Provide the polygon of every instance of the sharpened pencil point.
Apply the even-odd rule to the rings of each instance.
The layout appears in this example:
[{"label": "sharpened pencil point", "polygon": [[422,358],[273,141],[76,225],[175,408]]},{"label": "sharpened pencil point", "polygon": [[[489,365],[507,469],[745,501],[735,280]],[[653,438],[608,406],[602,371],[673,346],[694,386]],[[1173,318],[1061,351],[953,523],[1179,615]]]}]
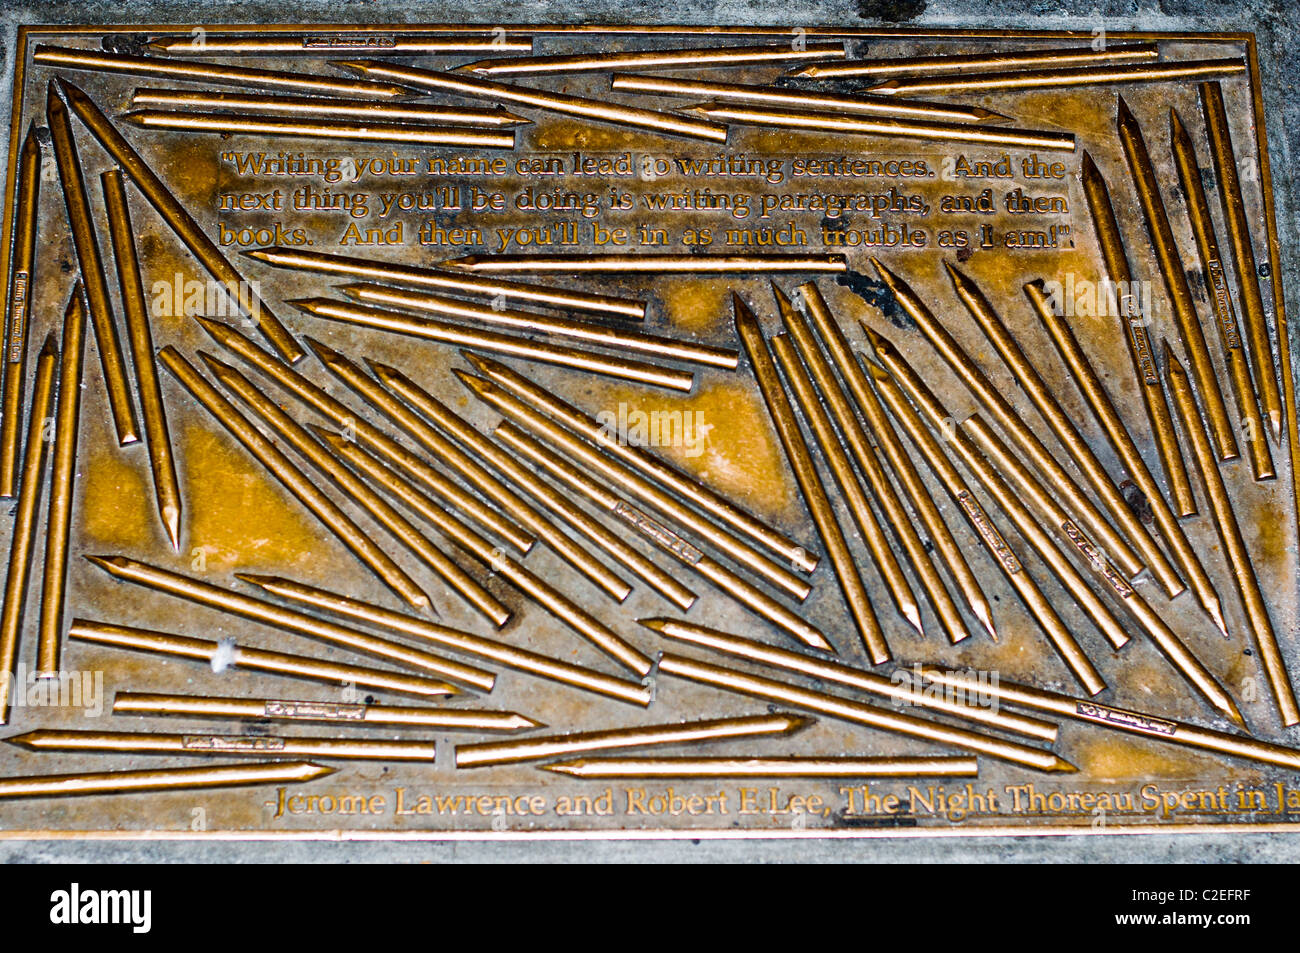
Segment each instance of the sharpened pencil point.
[{"label": "sharpened pencil point", "polygon": [[304,335],[303,340],[321,363],[328,365],[332,363],[337,363],[341,358],[340,354],[322,342],[310,336]]},{"label": "sharpened pencil point", "polygon": [[491,359],[462,348],[459,352],[462,358],[465,360],[480,373],[486,375],[490,374],[493,369],[498,368],[505,368],[500,363]]},{"label": "sharpened pencil point", "polygon": [[1226,707],[1224,713],[1228,719],[1241,729],[1249,734],[1249,726],[1240,710],[1234,701],[1230,697],[1226,701]]},{"label": "sharpened pencil point", "polygon": [[246,583],[262,588],[266,588],[281,580],[281,577],[271,575],[240,572],[235,572],[234,575],[237,579]]},{"label": "sharpened pencil point", "polygon": [[583,777],[584,762],[576,761],[550,765],[538,765],[540,769],[548,772],[575,777]]},{"label": "sharpened pencil point", "polygon": [[214,375],[223,380],[228,380],[231,374],[238,373],[233,366],[222,361],[210,353],[200,349],[195,353]]},{"label": "sharpened pencil point", "polygon": [[1221,604],[1217,599],[1213,599],[1207,598],[1205,603],[1204,608],[1207,613],[1225,638],[1230,638],[1230,637],[1222,611]]},{"label": "sharpened pencil point", "polygon": [[286,299],[285,303],[304,313],[314,315],[319,313],[320,305],[324,299],[318,298],[302,298],[300,299]]},{"label": "sharpened pencil point", "polygon": [[162,516],[173,551],[180,552],[180,521],[181,515],[179,507],[165,504],[162,508]]},{"label": "sharpened pencil point", "polygon": [[470,374],[460,369],[453,369],[453,372],[463,385],[469,389],[476,395],[483,395],[493,392],[495,389],[491,382]]},{"label": "sharpened pencil point", "polygon": [[[860,323],[868,340],[877,355],[885,354],[893,350],[892,345],[883,335],[873,329],[864,322]],[[883,369],[878,369],[880,374],[873,370],[873,376],[877,376],[882,379],[888,376]]]},{"label": "sharpened pencil point", "polygon": [[994,642],[998,642],[998,636],[990,607],[986,601],[969,603],[972,612],[979,620]]},{"label": "sharpened pencil point", "polygon": [[924,638],[925,633],[919,607],[914,603],[909,603],[898,606],[900,613],[917,631]]},{"label": "sharpened pencil point", "polygon": [[1119,95],[1117,98],[1117,123],[1121,126],[1132,126],[1135,122],[1134,117],[1123,96]]},{"label": "sharpened pencil point", "polygon": [[391,380],[402,376],[400,372],[395,368],[380,361],[367,357],[363,357],[363,360],[375,376],[382,381]]},{"label": "sharpened pencil point", "polygon": [[997,125],[1006,123],[1011,121],[1011,117],[997,112],[980,107],[976,107],[975,112],[975,121],[982,124]]}]

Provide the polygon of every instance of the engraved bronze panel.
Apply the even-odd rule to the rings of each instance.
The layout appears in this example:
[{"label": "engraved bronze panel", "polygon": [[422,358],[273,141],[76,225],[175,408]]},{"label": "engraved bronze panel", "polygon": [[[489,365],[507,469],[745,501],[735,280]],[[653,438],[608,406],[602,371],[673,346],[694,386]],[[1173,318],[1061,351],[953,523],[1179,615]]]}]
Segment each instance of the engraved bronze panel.
[{"label": "engraved bronze panel", "polygon": [[283,26],[20,29],[4,205],[5,356],[0,427],[0,548],[11,553],[0,634],[0,836],[371,838],[956,836],[1022,832],[1288,829],[1299,816],[1296,417],[1258,68],[1253,35],[740,28]]}]

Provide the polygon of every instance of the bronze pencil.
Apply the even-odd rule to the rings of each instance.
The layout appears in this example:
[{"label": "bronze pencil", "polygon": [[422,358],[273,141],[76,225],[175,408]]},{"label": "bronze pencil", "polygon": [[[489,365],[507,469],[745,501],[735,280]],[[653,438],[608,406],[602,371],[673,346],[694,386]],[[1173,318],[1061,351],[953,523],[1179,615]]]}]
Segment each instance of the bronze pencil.
[{"label": "bronze pencil", "polygon": [[1166,341],[1164,345],[1164,358],[1171,391],[1211,511],[1214,524],[1239,597],[1247,615],[1256,650],[1259,654],[1283,726],[1290,727],[1300,723],[1300,709],[1295,694],[1250,554],[1205,431],[1205,427],[1187,374]]},{"label": "bronze pencil", "polygon": [[1230,419],[1219,386],[1181,258],[1175,242],[1162,195],[1140,125],[1120,96],[1117,111],[1117,127],[1152,245],[1156,255],[1174,314],[1176,327],[1204,402],[1218,460],[1237,459],[1239,453]]},{"label": "bronze pencil", "polygon": [[59,78],[57,83],[71,109],[101,145],[112,157],[191,253],[224,288],[243,314],[250,318],[283,360],[293,363],[303,357],[303,352],[284,326],[260,298],[254,289],[229,262],[220,248],[169,191],[158,176],[83,91]]},{"label": "bronze pencil", "polygon": [[410,576],[309,477],[193,367],[173,346],[169,345],[159,352],[160,359],[176,379],[225,431],[233,437],[314,515],[341,542],[398,596],[417,609],[429,609],[433,603]]},{"label": "bronze pencil", "polygon": [[123,178],[119,170],[109,170],[101,176],[110,233],[126,325],[158,512],[173,549],[179,551],[182,505],[166,412],[159,385],[151,329],[145,302],[145,293]]},{"label": "bronze pencil", "polygon": [[1137,297],[1127,254],[1111,200],[1108,183],[1086,150],[1082,158],[1082,181],[1096,235],[1101,249],[1106,276],[1116,291],[1117,314],[1133,372],[1173,501],[1174,510],[1180,518],[1196,514],[1196,505],[1160,376],[1155,366],[1155,357],[1147,327],[1153,315],[1143,315],[1137,305]]},{"label": "bronze pencil", "polygon": [[1201,60],[1167,61],[1162,62],[973,73],[957,76],[942,74],[934,76],[893,78],[860,90],[880,95],[908,95],[932,93],[963,94],[986,92],[1015,92],[1056,88],[1141,83],[1240,75],[1246,72],[1246,63],[1239,56]]},{"label": "bronze pencil", "polygon": [[811,573],[818,565],[818,557],[694,478],[642,448],[617,440],[596,420],[497,361],[470,353],[462,353],[465,358],[478,372],[535,409],[542,411],[641,474],[670,489],[711,516],[788,560],[793,567]]},{"label": "bronze pencil", "polygon": [[239,644],[231,637],[216,641],[75,618],[69,630],[69,639],[88,643],[189,659],[205,663],[213,672],[222,673],[230,669],[241,669],[338,685],[347,685],[424,697],[433,697],[458,694],[460,690],[449,683],[428,677],[334,662],[293,654],[263,650]]},{"label": "bronze pencil", "polygon": [[389,83],[189,61],[173,60],[162,57],[129,55],[96,50],[37,45],[32,62],[67,69],[137,75],[181,81],[287,90],[322,96],[368,96],[390,99],[409,95],[409,91],[401,85]]},{"label": "bronze pencil", "polygon": [[1199,90],[1224,219],[1232,251],[1246,333],[1251,352],[1256,384],[1265,415],[1269,419],[1274,439],[1281,440],[1283,411],[1267,322],[1267,315],[1259,288],[1253,242],[1244,204],[1241,182],[1221,85],[1215,81],[1200,83]]},{"label": "bronze pencil", "polygon": [[1019,49],[993,52],[955,53],[842,61],[835,63],[818,63],[792,69],[785,76],[825,80],[865,76],[878,78],[916,74],[931,76],[987,71],[1008,71],[1046,67],[1062,68],[1106,64],[1151,62],[1160,58],[1157,43],[1112,43],[1099,50],[1091,46],[1043,49]]},{"label": "bronze pencil", "polygon": [[634,128],[639,130],[719,143],[726,143],[727,131],[724,125],[668,113],[663,113],[619,103],[595,100],[552,91],[527,87],[459,74],[384,63],[380,61],[334,61],[333,65],[368,78],[396,83],[420,91],[433,91],[515,104],[587,120]]},{"label": "bronze pencil", "polygon": [[119,445],[125,446],[139,441],[140,435],[119,338],[116,318],[113,314],[104,267],[93,221],[83,173],[67,108],[51,82],[47,96],[47,118],[66,209],[68,222],[76,254],[89,317],[94,330],[109,407]]},{"label": "bronze pencil", "polygon": [[33,552],[35,548],[39,505],[51,441],[46,436],[47,423],[53,403],[58,354],[52,332],[46,339],[38,358],[32,393],[31,414],[11,535],[9,564],[4,587],[3,607],[0,611],[0,724],[7,724],[14,679],[12,675],[22,628]]},{"label": "bronze pencil", "polygon": [[844,536],[783,387],[756,317],[733,291],[733,305],[737,332],[748,358],[760,392],[796,480],[797,485],[828,555],[857,630],[873,663],[878,665],[891,658],[891,653],[855,561]]},{"label": "bronze pencil", "polygon": [[498,77],[569,74],[606,71],[617,68],[678,70],[684,69],[705,70],[742,66],[778,65],[791,62],[842,58],[846,55],[844,42],[809,42],[798,46],[794,44],[705,47],[681,49],[654,49],[572,54],[540,55],[482,60],[455,67],[456,72]]},{"label": "bronze pencil", "polygon": [[123,556],[85,555],[87,560],[114,578],[180,598],[195,603],[357,652],[458,681],[483,691],[490,691],[495,683],[492,673],[433,655],[425,651],[368,633],[327,622],[302,613]]},{"label": "bronze pencil", "polygon": [[55,677],[59,669],[72,512],[75,496],[85,333],[86,311],[82,285],[80,281],[74,284],[64,316],[59,370],[57,407],[54,419],[50,496],[48,505],[37,646],[37,677]]},{"label": "bronze pencil", "polygon": [[10,268],[6,308],[2,391],[0,395],[0,498],[11,498],[18,494],[18,476],[31,303],[35,265],[35,246],[39,208],[41,149],[34,122],[28,127],[18,161],[17,182],[13,203],[14,230],[10,248]]},{"label": "bronze pencil", "polygon": [[1207,293],[1213,311],[1237,411],[1240,429],[1256,481],[1273,479],[1276,475],[1241,333],[1227,284],[1227,279],[1194,145],[1177,111],[1170,108],[1171,147],[1203,273]]},{"label": "bronze pencil", "polygon": [[[583,471],[510,424],[502,423],[494,433],[500,441],[553,478],[596,503],[657,547],[716,586],[720,591],[806,645],[831,652],[835,651],[822,633],[799,615],[717,561],[669,528],[591,478]],[[465,381],[471,387],[477,378]]]}]

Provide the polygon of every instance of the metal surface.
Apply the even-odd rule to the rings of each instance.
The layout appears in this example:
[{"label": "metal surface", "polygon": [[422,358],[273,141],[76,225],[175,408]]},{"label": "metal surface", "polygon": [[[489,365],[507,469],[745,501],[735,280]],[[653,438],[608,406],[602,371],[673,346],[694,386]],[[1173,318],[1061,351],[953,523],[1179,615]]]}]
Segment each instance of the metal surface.
[{"label": "metal surface", "polygon": [[[87,179],[122,164],[155,343],[193,359],[210,339],[193,312],[253,335],[268,331],[269,309],[239,308],[225,289],[285,314],[280,355],[317,333],[329,347],[399,369],[485,435],[501,415],[466,393],[453,371],[472,367],[449,345],[291,314],[287,301],[339,294],[334,276],[236,255],[271,245],[448,278],[423,290],[481,301],[480,308],[549,310],[553,322],[644,317],[645,333],[700,348],[735,349],[729,295],[751,302],[765,339],[782,330],[766,277],[776,269],[815,283],[852,347],[863,349],[859,318],[890,336],[959,419],[976,405],[917,335],[894,332],[909,320],[869,266],[872,254],[910,283],[1076,481],[1066,455],[988,353],[943,273],[948,258],[975,279],[1139,516],[1145,511],[1021,289],[1030,280],[1097,282],[1105,271],[1078,176],[1085,147],[1115,187],[1126,180],[1114,123],[1114,87],[927,94],[954,107],[1008,116],[1008,126],[1077,137],[1073,152],[732,125],[725,144],[602,122],[603,113],[501,100],[534,122],[516,126],[514,151],[144,130],[122,122],[137,76],[33,63],[35,44],[94,49],[110,28],[30,30],[19,39],[7,191],[10,234],[23,130],[43,121],[45,88],[58,76],[73,80],[122,142],[78,118],[95,115],[71,96],[72,132]],[[49,833],[108,830],[141,837],[195,836],[193,808],[203,807],[209,831],[280,837],[342,836],[681,836],[721,832],[828,838],[1097,830],[1258,829],[1293,817],[1294,765],[1283,756],[1251,762],[1209,745],[1198,750],[1067,720],[1050,751],[990,736],[976,777],[927,777],[919,758],[950,753],[966,737],[948,723],[928,735],[884,703],[882,721],[852,691],[689,648],[640,685],[526,594],[503,585],[492,544],[469,566],[515,617],[499,633],[385,540],[385,547],[441,612],[438,624],[589,669],[646,693],[647,708],[477,660],[497,675],[490,693],[437,702],[454,710],[508,709],[562,734],[761,714],[766,703],[826,706],[831,714],[792,738],[715,741],[579,776],[523,763],[456,771],[440,727],[409,738],[441,749],[433,766],[338,761],[336,773],[244,788],[14,801],[0,827]],[[427,704],[336,671],[331,685],[238,666],[225,639],[326,663],[367,662],[343,647],[144,588],[118,586],[79,556],[116,552],[237,594],[237,573],[290,578],[419,621],[166,374],[161,381],[186,519],[178,553],[159,530],[146,446],[118,448],[97,360],[86,356],[65,613],[187,637],[190,662],[74,637],[62,647],[65,673],[103,677],[105,691],[338,704]],[[725,541],[754,540],[757,556],[812,590],[800,604],[684,522],[667,528],[822,632],[846,667],[868,667],[827,561],[807,557],[818,538],[747,373],[703,366],[683,393],[507,357],[511,370],[603,426],[615,442],[636,443],[651,412],[665,425],[644,452],[713,493],[780,549],[718,516],[718,505],[647,475],[645,479]],[[901,672],[913,660],[976,671],[1087,699],[1005,577],[1004,552],[1021,562],[1107,687],[1096,703],[1244,741],[1202,705],[1143,639],[1113,654],[996,504],[986,503],[995,536],[914,453],[915,468],[989,602],[999,642],[982,632],[948,646],[925,598],[926,640],[900,617],[880,614]],[[1270,262],[1273,276],[1260,279],[1266,334],[1284,332],[1255,49],[1248,36],[1115,34],[1110,43],[1158,42],[1162,61],[1238,59],[1247,71],[1222,79],[1233,148],[1261,165],[1239,184],[1256,267]],[[1283,656],[1294,671],[1296,548],[1291,413],[1286,413],[1272,481],[1254,482],[1246,461],[1221,469]],[[1235,700],[1258,743],[1297,747],[1276,716],[1238,604],[1225,605],[1226,641],[1188,595],[1170,600],[1141,575],[1131,585]],[[620,607],[543,546],[532,549],[528,570],[647,659],[679,648],[635,622],[677,610],[638,578]],[[47,149],[37,220],[38,258],[28,303],[31,342],[54,330],[79,270]],[[774,31],[511,30],[537,56],[779,43]],[[1069,314],[1069,322],[1149,468],[1159,460],[1115,315]],[[852,60],[1074,46],[1080,37],[822,31],[808,36],[847,44]],[[1162,130],[1173,105],[1206,156],[1196,81],[1181,77],[1121,88],[1143,127],[1164,196],[1179,182]],[[47,704],[25,684],[10,731],[255,732],[186,715],[86,723],[87,705]],[[688,621],[816,659],[719,588],[695,585]],[[592,104],[624,104],[686,121],[680,97],[610,87],[609,70],[524,82]],[[97,774],[132,767],[127,755],[5,749],[0,778]],[[184,52],[184,64],[214,63],[349,82],[326,52]],[[346,411],[325,413],[343,440],[392,425],[313,362],[295,369]],[[1115,213],[1138,282],[1159,281],[1138,207],[1126,196]],[[1181,526],[1220,593],[1232,589],[1207,506]],[[680,564],[620,518],[559,485],[558,491],[670,573]],[[827,777],[843,757],[902,759],[918,776]],[[414,66],[432,73],[505,52],[417,53]],[[726,81],[758,88],[774,84],[789,64],[728,68]],[[1184,264],[1198,262],[1194,232],[1170,201],[1172,237]],[[421,639],[354,618],[358,631],[414,654]],[[811,454],[841,527],[852,527],[823,454]],[[382,532],[331,485],[316,485],[368,533]],[[296,157],[336,161],[343,174],[291,172]],[[18,654],[31,670],[37,619],[29,611]],[[410,100],[446,109],[493,102],[441,95]],[[1193,307],[1202,326],[1215,315],[1192,275]],[[849,531],[845,543],[858,566],[870,565],[865,541]],[[1152,315],[1154,340],[1173,329],[1162,299]],[[104,208],[90,201],[100,247],[110,248]],[[886,606],[886,589],[864,568],[868,599]],[[286,43],[309,29],[289,26],[258,35]],[[347,279],[409,285],[382,274],[346,272]],[[1283,343],[1281,392],[1290,395],[1290,351]],[[1228,252],[1229,229],[1212,199],[1210,211]],[[1223,375],[1219,335],[1207,334],[1211,358]],[[682,375],[672,356],[647,352],[647,359]],[[249,84],[241,94],[307,92]],[[592,311],[572,310],[565,296],[601,303]],[[426,467],[438,461],[393,437]],[[445,478],[472,495],[478,488],[455,473]],[[647,209],[646,195],[683,196]],[[154,754],[159,768],[192,763]]]}]

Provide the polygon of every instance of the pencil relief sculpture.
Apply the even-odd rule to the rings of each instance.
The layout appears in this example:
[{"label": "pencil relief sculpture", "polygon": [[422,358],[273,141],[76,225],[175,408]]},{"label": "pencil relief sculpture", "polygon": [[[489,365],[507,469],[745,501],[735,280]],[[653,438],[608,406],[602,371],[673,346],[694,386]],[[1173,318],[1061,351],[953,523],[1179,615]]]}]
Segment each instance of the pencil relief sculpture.
[{"label": "pencil relief sculpture", "polygon": [[1252,34],[1101,34],[750,27],[282,26],[139,32],[123,27],[22,27],[18,40],[0,254],[5,320],[0,406],[0,545],[9,548],[0,630],[0,833],[188,832],[197,805],[207,832],[524,838],[550,833],[875,837],[1104,828],[1112,832],[1285,829],[1300,818],[1295,401],[1258,63]]}]

